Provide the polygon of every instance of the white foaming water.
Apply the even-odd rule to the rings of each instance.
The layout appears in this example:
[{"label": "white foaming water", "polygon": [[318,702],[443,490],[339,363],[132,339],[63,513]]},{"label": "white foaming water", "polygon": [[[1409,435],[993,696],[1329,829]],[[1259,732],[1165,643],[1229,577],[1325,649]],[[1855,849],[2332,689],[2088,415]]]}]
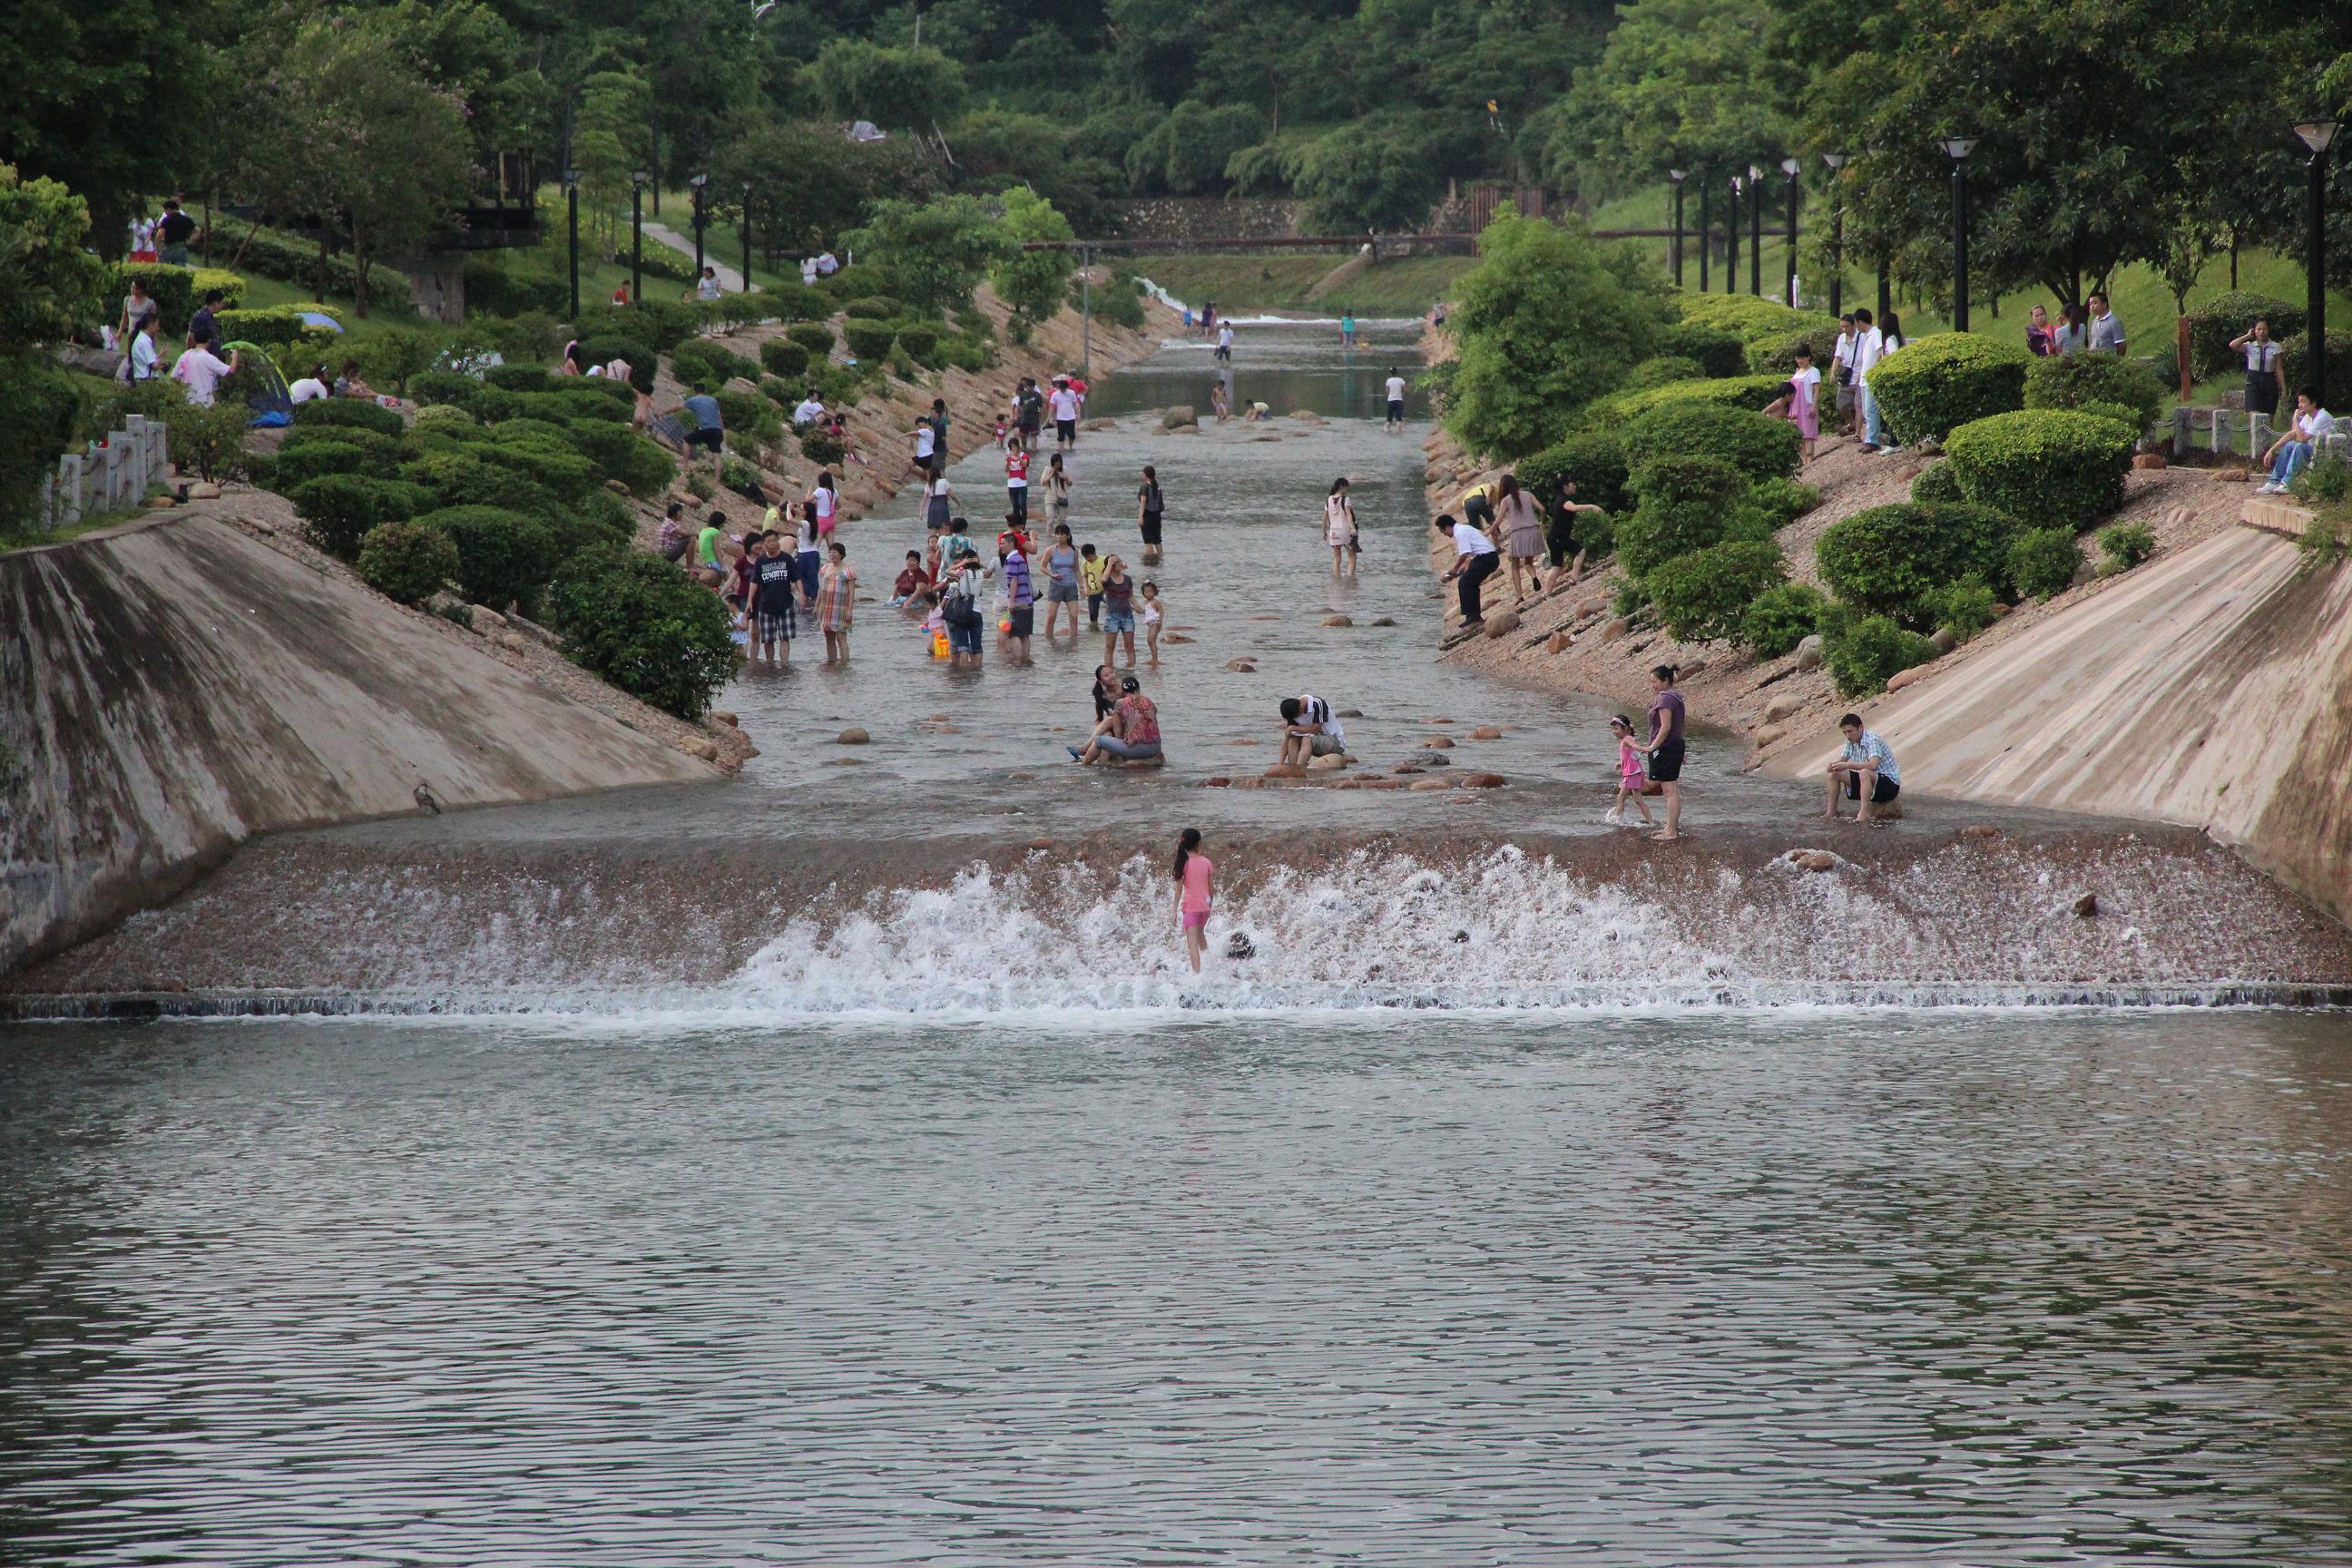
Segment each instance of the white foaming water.
[{"label": "white foaming water", "polygon": [[[1260,314],[1243,317],[1224,316],[1220,319],[1236,326],[1337,326],[1341,318],[1335,316]],[[1146,295],[1172,311],[1181,312],[1191,308],[1149,278],[1137,278]],[[1418,325],[1420,317],[1377,317],[1360,314],[1356,319],[1360,327],[1391,326],[1396,327]],[[1163,338],[1160,344],[1163,349],[1214,348],[1214,342],[1205,339]]]}]

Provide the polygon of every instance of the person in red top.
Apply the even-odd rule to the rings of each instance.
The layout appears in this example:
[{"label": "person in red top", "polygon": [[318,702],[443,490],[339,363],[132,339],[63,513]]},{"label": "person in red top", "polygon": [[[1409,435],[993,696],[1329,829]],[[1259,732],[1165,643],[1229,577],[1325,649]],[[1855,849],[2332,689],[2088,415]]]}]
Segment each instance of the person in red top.
[{"label": "person in red top", "polygon": [[921,552],[910,550],[906,556],[906,564],[895,580],[893,605],[905,605],[919,594],[934,585],[931,574],[925,567]]},{"label": "person in red top", "polygon": [[1005,470],[1010,518],[1024,523],[1027,516],[1028,473],[1031,458],[1031,452],[1016,443],[1007,447],[1005,455]]},{"label": "person in red top", "polygon": [[631,303],[629,289],[629,286],[625,281],[616,287],[612,297],[612,303],[617,306],[625,306]]}]

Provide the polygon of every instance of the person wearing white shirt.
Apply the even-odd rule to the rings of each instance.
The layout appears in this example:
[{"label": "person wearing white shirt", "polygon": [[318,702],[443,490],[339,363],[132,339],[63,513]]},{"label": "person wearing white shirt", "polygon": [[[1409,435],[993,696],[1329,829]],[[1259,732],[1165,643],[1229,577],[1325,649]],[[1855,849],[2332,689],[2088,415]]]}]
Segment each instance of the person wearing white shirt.
[{"label": "person wearing white shirt", "polygon": [[155,342],[155,319],[152,315],[142,321],[129,346],[127,363],[127,379],[135,384],[153,379],[159,374],[160,352]]},{"label": "person wearing white shirt", "polygon": [[836,274],[841,264],[828,249],[820,253],[816,260],[816,270],[821,277],[829,278]]},{"label": "person wearing white shirt", "polygon": [[2256,492],[2263,494],[2286,494],[2294,479],[2315,454],[2319,442],[2335,432],[2336,419],[2319,405],[2317,389],[2306,387],[2296,394],[2296,415],[2291,430],[2275,442],[2264,457],[2271,468],[2271,479]]},{"label": "person wearing white shirt", "polygon": [[289,387],[289,400],[296,404],[326,399],[331,395],[331,388],[320,372],[324,367],[318,367],[312,374],[295,381]]},{"label": "person wearing white shirt", "polygon": [[817,260],[814,256],[803,258],[800,264],[801,276],[804,286],[814,287],[817,279]]},{"label": "person wearing white shirt", "polygon": [[1462,622],[1465,629],[1475,629],[1483,625],[1481,599],[1483,583],[1499,568],[1500,560],[1495,542],[1475,527],[1448,516],[1439,516],[1433,524],[1437,531],[1449,536],[1457,553],[1454,565],[1442,580],[1457,582]]},{"label": "person wearing white shirt", "polygon": [[1080,400],[1065,377],[1056,377],[1054,382],[1054,389],[1048,399],[1051,415],[1055,426],[1057,448],[1066,448],[1075,447]]},{"label": "person wearing white shirt", "polygon": [[706,264],[696,284],[695,291],[698,301],[703,303],[713,303],[720,299],[722,290],[714,268]]},{"label": "person wearing white shirt", "polygon": [[238,352],[233,351],[230,360],[225,363],[202,344],[186,350],[181,354],[171,374],[187,388],[188,402],[200,406],[210,406],[215,403],[215,388],[221,380],[234,374],[240,362]]},{"label": "person wearing white shirt", "polygon": [[1838,427],[1849,434],[1855,434],[1856,389],[1853,384],[1853,367],[1857,341],[1855,316],[1848,312],[1841,317],[1838,341],[1832,355],[1832,380],[1835,385],[1835,407]]},{"label": "person wearing white shirt", "polygon": [[[1882,328],[1874,328],[1867,335],[1856,356],[1857,378],[1861,384],[1861,400],[1864,419],[1863,451],[1890,454],[1899,450],[1899,443],[1886,440],[1880,406],[1870,387],[1870,374],[1876,366],[1903,347],[1906,342],[1895,313],[1889,311]],[[1857,312],[1858,324],[1863,316]]]},{"label": "person wearing white shirt", "polygon": [[2268,320],[2257,319],[2247,331],[2230,341],[2229,347],[2245,357],[2245,411],[2273,417],[2285,391],[2282,345],[2273,339]]},{"label": "person wearing white shirt", "polygon": [[1228,323],[1220,325],[1214,357],[1216,361],[1229,364],[1232,361],[1232,351],[1234,336],[1232,326]]},{"label": "person wearing white shirt", "polygon": [[1384,428],[1390,430],[1401,429],[1405,420],[1405,400],[1407,383],[1395,367],[1391,366],[1385,383],[1386,405],[1386,417]]},{"label": "person wearing white shirt", "polygon": [[1307,693],[1298,697],[1283,700],[1277,708],[1284,724],[1278,763],[1303,766],[1314,757],[1338,754],[1345,752],[1345,734],[1328,702]]},{"label": "person wearing white shirt", "polygon": [[792,413],[792,422],[795,428],[804,427],[824,418],[826,410],[813,387]]}]

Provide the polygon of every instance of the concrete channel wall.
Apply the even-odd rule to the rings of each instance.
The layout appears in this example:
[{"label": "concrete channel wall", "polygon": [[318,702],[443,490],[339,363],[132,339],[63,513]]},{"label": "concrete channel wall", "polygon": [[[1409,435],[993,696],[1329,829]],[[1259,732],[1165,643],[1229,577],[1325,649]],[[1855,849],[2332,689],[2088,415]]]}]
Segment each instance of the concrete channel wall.
[{"label": "concrete channel wall", "polygon": [[135,911],[169,900],[253,834],[419,812],[419,784],[443,807],[517,803],[624,785],[712,781],[716,768],[499,658],[458,627],[395,606],[349,579],[269,546],[216,518],[182,515],[0,557],[0,973],[98,933]]}]

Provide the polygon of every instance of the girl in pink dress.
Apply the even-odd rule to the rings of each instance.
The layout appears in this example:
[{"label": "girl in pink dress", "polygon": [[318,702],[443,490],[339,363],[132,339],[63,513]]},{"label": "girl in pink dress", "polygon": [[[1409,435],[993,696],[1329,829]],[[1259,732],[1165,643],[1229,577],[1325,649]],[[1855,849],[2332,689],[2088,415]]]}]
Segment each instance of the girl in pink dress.
[{"label": "girl in pink dress", "polygon": [[1211,879],[1214,866],[1199,851],[1203,837],[1198,828],[1187,828],[1181,833],[1174,859],[1174,875],[1178,887],[1178,910],[1188,959],[1192,972],[1199,974],[1205,948],[1205,929],[1212,904]]},{"label": "girl in pink dress", "polygon": [[1620,714],[1610,719],[1610,728],[1618,743],[1619,780],[1615,802],[1605,819],[1610,825],[1626,826],[1624,812],[1629,802],[1638,810],[1644,826],[1654,824],[1643,797],[1648,783],[1644,757],[1635,743],[1630,719]]},{"label": "girl in pink dress", "polygon": [[1786,401],[1786,417],[1798,426],[1801,434],[1802,461],[1809,463],[1816,457],[1819,437],[1818,393],[1821,378],[1810,347],[1800,344],[1794,354],[1796,368],[1790,378]]}]

